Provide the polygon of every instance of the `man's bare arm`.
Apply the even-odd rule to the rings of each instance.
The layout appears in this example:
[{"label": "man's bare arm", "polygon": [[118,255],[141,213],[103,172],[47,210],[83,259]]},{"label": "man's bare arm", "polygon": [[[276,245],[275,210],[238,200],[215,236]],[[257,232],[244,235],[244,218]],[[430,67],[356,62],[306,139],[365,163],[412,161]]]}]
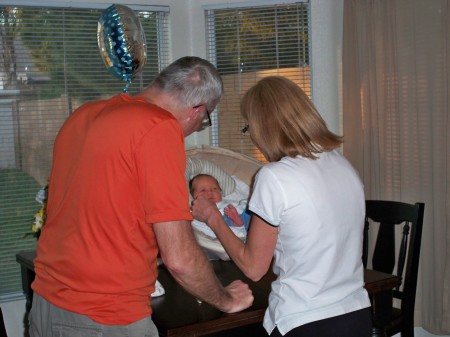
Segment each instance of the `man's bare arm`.
[{"label": "man's bare arm", "polygon": [[240,281],[235,281],[226,287],[223,287],[217,278],[208,259],[195,239],[190,222],[186,221],[174,221],[170,222],[158,223],[153,225],[154,230],[160,251],[161,258],[168,269],[178,283],[195,297],[210,304],[224,312],[230,313],[240,311],[249,307],[253,302],[253,296],[247,284]]}]

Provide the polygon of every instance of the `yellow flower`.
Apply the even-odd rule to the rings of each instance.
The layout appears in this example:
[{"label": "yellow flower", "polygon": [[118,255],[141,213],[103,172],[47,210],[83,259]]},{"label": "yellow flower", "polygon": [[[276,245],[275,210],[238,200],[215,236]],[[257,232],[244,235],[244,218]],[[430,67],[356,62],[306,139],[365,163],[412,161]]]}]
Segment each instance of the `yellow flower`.
[{"label": "yellow flower", "polygon": [[46,214],[45,215],[46,208],[45,210],[46,203],[44,203],[41,209],[35,214],[34,218],[34,222],[32,226],[32,231],[35,232],[39,232],[42,228],[45,222]]},{"label": "yellow flower", "polygon": [[39,190],[36,196],[36,201],[41,202],[42,206],[38,212],[34,215],[34,220],[31,227],[32,227],[32,232],[36,234],[34,235],[39,238],[40,232],[45,224],[46,219],[47,193],[48,186],[45,186]]}]

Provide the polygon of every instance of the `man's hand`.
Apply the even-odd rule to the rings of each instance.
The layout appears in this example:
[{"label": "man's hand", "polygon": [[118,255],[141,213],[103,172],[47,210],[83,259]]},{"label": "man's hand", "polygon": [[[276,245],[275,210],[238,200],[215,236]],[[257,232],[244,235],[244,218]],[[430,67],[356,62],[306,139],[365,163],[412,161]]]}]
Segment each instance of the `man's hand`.
[{"label": "man's hand", "polygon": [[224,311],[228,313],[232,313],[240,311],[250,307],[253,303],[254,298],[251,290],[247,284],[239,280],[236,280],[229,284],[225,289],[232,298],[232,302],[229,310],[225,309]]}]

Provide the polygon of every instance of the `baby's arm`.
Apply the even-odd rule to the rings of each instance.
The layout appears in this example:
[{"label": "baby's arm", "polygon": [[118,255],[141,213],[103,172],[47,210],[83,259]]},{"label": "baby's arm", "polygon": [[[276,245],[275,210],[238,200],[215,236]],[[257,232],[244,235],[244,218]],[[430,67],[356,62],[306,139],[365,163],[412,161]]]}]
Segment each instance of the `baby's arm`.
[{"label": "baby's arm", "polygon": [[239,226],[239,227],[244,225],[244,223],[241,217],[234,206],[230,204],[224,208],[224,214],[232,221],[235,226]]}]

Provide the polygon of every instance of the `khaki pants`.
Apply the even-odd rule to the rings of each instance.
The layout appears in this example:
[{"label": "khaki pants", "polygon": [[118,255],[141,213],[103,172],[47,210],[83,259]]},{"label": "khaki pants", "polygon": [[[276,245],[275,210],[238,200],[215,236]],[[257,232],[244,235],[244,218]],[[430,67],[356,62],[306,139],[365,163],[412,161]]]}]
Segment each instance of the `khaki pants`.
[{"label": "khaki pants", "polygon": [[150,316],[141,320],[128,325],[104,325],[96,322],[86,316],[70,312],[53,305],[48,302],[36,293],[33,294],[33,302],[29,318],[30,327],[29,330],[31,337],[158,337],[158,331]]}]

